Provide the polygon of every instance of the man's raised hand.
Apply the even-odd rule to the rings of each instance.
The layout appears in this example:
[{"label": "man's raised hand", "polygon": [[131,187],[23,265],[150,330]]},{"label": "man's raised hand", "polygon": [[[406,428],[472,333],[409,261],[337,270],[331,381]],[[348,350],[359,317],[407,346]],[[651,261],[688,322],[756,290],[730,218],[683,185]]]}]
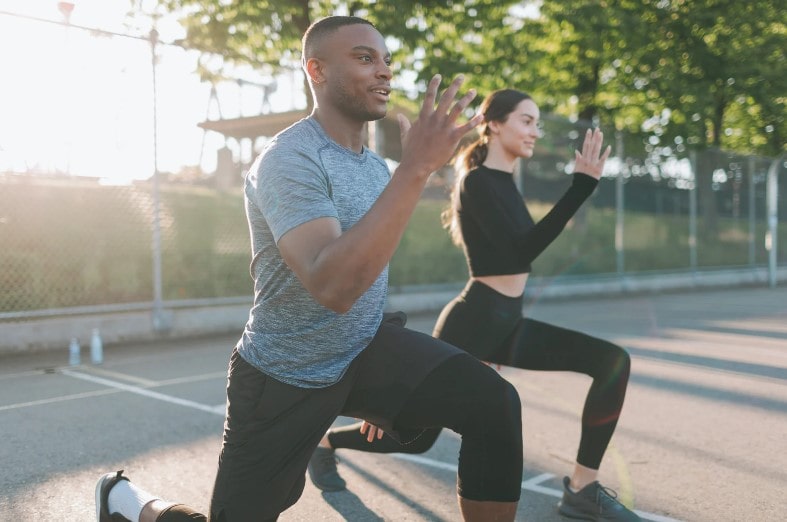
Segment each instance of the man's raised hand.
[{"label": "man's raised hand", "polygon": [[457,121],[469,104],[476,96],[476,91],[472,89],[456,101],[457,94],[464,80],[462,75],[457,76],[437,101],[437,95],[441,80],[440,75],[435,75],[429,82],[424,100],[417,119],[412,123],[402,115],[398,115],[402,144],[402,158],[399,167],[425,177],[437,170],[450,160],[463,136],[478,125],[483,119],[482,114],[477,114],[466,122],[457,124]]}]

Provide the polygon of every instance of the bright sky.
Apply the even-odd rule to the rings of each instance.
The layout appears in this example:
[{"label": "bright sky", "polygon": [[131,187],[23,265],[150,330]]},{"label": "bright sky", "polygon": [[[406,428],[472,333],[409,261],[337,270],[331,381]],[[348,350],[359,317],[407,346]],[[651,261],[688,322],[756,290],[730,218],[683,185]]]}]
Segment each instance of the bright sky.
[{"label": "bright sky", "polygon": [[[35,170],[101,177],[114,184],[150,177],[154,171],[153,94],[150,44],[143,40],[96,35],[84,30],[11,16],[7,12],[60,22],[66,21],[55,0],[1,0],[0,7],[0,69],[3,79],[0,83],[0,172]],[[204,133],[196,124],[208,118],[217,119],[219,106],[215,102],[210,104],[210,86],[200,82],[194,71],[198,54],[163,44],[157,48],[159,59],[156,71],[157,97],[157,164],[160,171],[177,171],[184,166],[201,164],[206,173],[215,170],[215,151],[224,145],[223,137],[215,133]],[[142,17],[130,22],[126,16],[130,6],[129,0],[72,0],[71,24],[125,34],[148,35],[149,19]],[[219,101],[223,117],[258,115],[262,104],[262,90],[253,86],[240,86],[234,82],[219,86]],[[270,99],[273,110],[288,110],[306,105],[297,75],[278,78],[279,90]],[[162,42],[170,42],[184,35],[174,17],[161,19],[158,26]],[[260,81],[247,72],[236,76]],[[155,3],[141,0],[143,11]]]}]

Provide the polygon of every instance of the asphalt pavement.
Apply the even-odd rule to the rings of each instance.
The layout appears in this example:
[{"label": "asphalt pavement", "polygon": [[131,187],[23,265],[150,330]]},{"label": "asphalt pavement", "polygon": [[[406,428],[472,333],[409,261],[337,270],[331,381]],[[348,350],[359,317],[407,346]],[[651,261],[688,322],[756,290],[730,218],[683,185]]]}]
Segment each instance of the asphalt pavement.
[{"label": "asphalt pavement", "polygon": [[[622,416],[600,471],[600,480],[649,521],[784,521],[787,515],[787,288],[760,287],[594,299],[590,298],[527,302],[524,312],[535,318],[606,338],[626,347],[632,356],[632,375]],[[221,439],[227,361],[237,335],[105,346],[103,365],[68,366],[68,350],[0,357],[0,521],[94,521],[94,484],[101,474],[123,468],[135,483],[168,499],[207,509]],[[445,430],[435,446],[422,456],[379,455],[339,450],[339,470],[348,482],[348,491],[323,494],[308,482],[302,500],[281,516],[281,521],[459,521],[455,478],[459,438]],[[570,472],[576,451],[582,406],[589,382],[587,377],[564,372],[538,372],[503,368],[500,372],[518,388],[523,404],[525,466],[518,520],[560,521],[555,508],[560,492],[562,476]],[[436,314],[412,315],[407,326],[430,333]]]}]

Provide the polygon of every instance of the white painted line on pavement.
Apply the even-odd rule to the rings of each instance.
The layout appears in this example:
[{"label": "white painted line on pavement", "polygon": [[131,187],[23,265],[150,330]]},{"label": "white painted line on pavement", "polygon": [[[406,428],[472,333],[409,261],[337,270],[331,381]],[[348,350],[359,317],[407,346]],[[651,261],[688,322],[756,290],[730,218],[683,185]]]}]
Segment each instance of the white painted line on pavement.
[{"label": "white painted line on pavement", "polygon": [[95,376],[63,369],[61,374],[114,388],[162,401],[214,414],[224,415],[224,406],[221,407],[221,411],[217,411],[216,407],[206,405],[192,401],[168,395],[131,385],[110,380]]},{"label": "white painted line on pavement", "polygon": [[[541,483],[554,477],[554,475],[549,473],[543,473],[543,474],[533,477],[521,483],[521,489],[558,498],[562,498],[562,490],[541,486]],[[448,471],[457,472],[457,466],[420,456],[407,454],[389,454],[389,456],[395,458],[434,468]],[[655,522],[681,522],[680,520],[661,515],[635,510],[635,511],[641,518]]]},{"label": "white painted line on pavement", "polygon": [[551,496],[558,498],[562,498],[562,491],[552,488],[544,487],[539,484],[545,481],[552,479],[555,475],[548,473],[544,473],[534,477],[526,481],[522,482],[522,489]]},{"label": "white painted line on pavement", "polygon": [[84,367],[83,370],[92,374],[96,374],[131,382],[141,386],[149,387],[157,384],[155,381],[118,372],[94,366]]},{"label": "white painted line on pavement", "polygon": [[[95,383],[162,401],[222,416],[225,414],[225,405],[211,406],[175,397],[130,385],[78,372],[63,369],[61,374]],[[562,491],[542,486],[539,484],[555,476],[549,473],[545,473],[522,482],[521,489],[530,491],[560,498],[562,497]],[[457,466],[417,455],[403,454],[390,454],[391,457],[446,471],[457,472]],[[641,518],[655,522],[680,522],[679,520],[659,515],[641,511],[635,511]]]},{"label": "white painted line on pavement", "polygon": [[0,411],[19,409],[28,407],[44,405],[91,397],[94,397],[118,393],[118,390],[99,390],[97,391],[80,393],[39,400],[0,406]]}]

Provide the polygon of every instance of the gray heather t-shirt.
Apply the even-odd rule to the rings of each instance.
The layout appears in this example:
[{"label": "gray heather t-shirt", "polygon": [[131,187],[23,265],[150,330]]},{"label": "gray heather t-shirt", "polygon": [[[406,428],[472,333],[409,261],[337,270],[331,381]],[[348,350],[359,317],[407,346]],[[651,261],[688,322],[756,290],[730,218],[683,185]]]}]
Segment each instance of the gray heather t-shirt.
[{"label": "gray heather t-shirt", "polygon": [[339,314],[317,303],[282,259],[276,244],[285,233],[306,222],[323,217],[335,217],[345,232],[366,214],[390,180],[390,172],[383,159],[366,148],[359,154],[339,145],[330,139],[316,120],[308,117],[278,134],[266,147],[249,170],[245,184],[245,203],[252,242],[251,272],[254,279],[254,303],[238,347],[240,355],[249,363],[264,373],[288,384],[308,388],[325,387],[338,381],[354,358],[369,344],[380,324],[387,291],[387,267],[347,313]]}]

